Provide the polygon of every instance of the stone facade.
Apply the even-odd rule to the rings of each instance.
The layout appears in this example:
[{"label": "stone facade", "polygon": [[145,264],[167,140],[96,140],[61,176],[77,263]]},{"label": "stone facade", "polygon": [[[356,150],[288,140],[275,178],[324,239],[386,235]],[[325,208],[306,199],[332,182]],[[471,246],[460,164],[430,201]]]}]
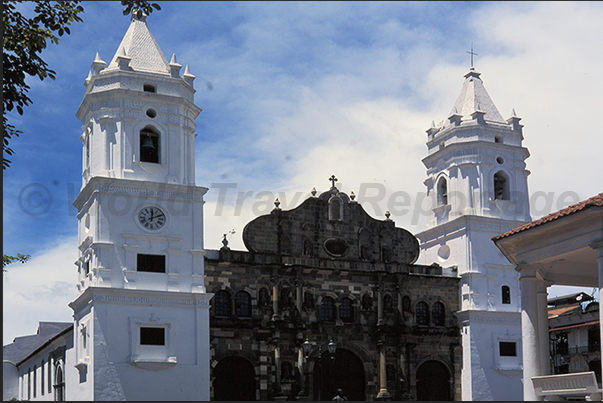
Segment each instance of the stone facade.
[{"label": "stone facade", "polygon": [[[415,265],[420,250],[416,238],[389,219],[377,220],[370,217],[359,204],[333,187],[328,191],[309,198],[294,210],[284,211],[276,207],[273,211],[250,222],[243,231],[243,239],[248,251],[231,251],[226,244],[220,251],[208,251],[205,264],[206,290],[214,294],[210,316],[212,400],[258,400],[331,399],[339,387],[350,400],[405,399],[460,400],[461,340],[454,312],[459,309],[458,278],[440,267]],[[302,346],[305,340],[312,346],[306,359]],[[334,356],[326,348],[331,340],[337,345]],[[236,376],[241,387],[227,388]]]}]

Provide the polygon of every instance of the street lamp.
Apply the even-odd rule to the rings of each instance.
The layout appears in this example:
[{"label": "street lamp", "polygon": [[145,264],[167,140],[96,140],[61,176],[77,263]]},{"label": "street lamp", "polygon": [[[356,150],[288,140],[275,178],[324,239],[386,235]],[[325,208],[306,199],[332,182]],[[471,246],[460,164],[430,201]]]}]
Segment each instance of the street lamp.
[{"label": "street lamp", "polygon": [[[303,356],[303,373],[306,380],[301,382],[302,388],[298,396],[302,396],[305,395],[306,391],[310,392],[309,386],[309,382],[307,374],[307,361],[310,357],[310,353],[313,346],[317,344],[316,342],[310,342],[307,336],[305,340],[301,345],[301,348]],[[323,349],[323,345],[320,345],[318,352],[318,356],[316,360],[317,364],[317,383],[316,387],[318,392],[317,397],[319,401],[322,399],[322,366],[323,362],[322,357]],[[330,356],[331,360],[335,360],[336,344],[331,338],[327,345],[327,350]]]}]

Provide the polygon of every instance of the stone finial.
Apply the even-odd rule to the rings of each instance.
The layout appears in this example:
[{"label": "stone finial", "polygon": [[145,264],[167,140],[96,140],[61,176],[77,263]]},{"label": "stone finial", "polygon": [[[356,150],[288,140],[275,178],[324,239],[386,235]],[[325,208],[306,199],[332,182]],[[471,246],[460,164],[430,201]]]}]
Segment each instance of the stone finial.
[{"label": "stone finial", "polygon": [[129,70],[129,64],[131,60],[131,57],[126,56],[126,52],[124,47],[121,47],[118,51],[117,56],[117,60],[118,68],[121,70]]},{"label": "stone finial", "polygon": [[391,221],[390,218],[391,214],[389,210],[385,212],[386,219],[387,221]]},{"label": "stone finial", "polygon": [[223,234],[223,238],[222,242],[223,246],[222,249],[227,249],[225,250],[231,249],[228,246],[227,234]]},{"label": "stone finial", "polygon": [[106,67],[107,63],[101,59],[98,52],[96,52],[96,55],[94,60],[91,66],[93,70],[93,75],[97,75],[100,71]]},{"label": "stone finial", "polygon": [[89,71],[88,75],[84,82],[84,86],[86,86],[86,88],[91,81],[92,79],[92,73],[93,72]]},{"label": "stone finial", "polygon": [[317,191],[314,186],[311,191],[312,197],[316,197]]},{"label": "stone finial", "polygon": [[280,207],[280,202],[278,198],[276,198],[274,202],[275,208],[275,210],[280,210],[279,205]]},{"label": "stone finial", "polygon": [[169,64],[170,68],[170,73],[172,78],[179,78],[180,76],[180,70],[182,66],[177,62],[176,58],[176,54],[174,53]]},{"label": "stone finial", "polygon": [[350,198],[352,202],[355,202],[355,198],[356,196],[352,190],[350,193]]},{"label": "stone finial", "polygon": [[188,84],[192,87],[193,85],[193,81],[194,81],[196,77],[190,73],[189,67],[190,66],[186,65],[184,74],[182,75],[182,79]]}]

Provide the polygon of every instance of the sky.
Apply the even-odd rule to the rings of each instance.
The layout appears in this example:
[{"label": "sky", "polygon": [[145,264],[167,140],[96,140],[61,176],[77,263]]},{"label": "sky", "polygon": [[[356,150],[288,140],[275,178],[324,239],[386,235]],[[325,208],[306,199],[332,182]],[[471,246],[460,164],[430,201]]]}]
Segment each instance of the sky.
[{"label": "sky", "polygon": [[[269,213],[277,196],[283,210],[297,207],[314,186],[319,192],[329,190],[331,174],[338,177],[337,185],[343,192],[354,192],[369,214],[381,220],[388,209],[397,225],[417,234],[425,228],[425,207],[419,201],[425,192],[426,129],[449,116],[470,65],[470,50],[473,45],[474,63],[491,98],[505,119],[516,113],[524,127],[524,146],[530,150],[527,166],[532,219],[536,219],[602,192],[603,133],[597,122],[601,114],[603,87],[603,2],[234,2],[158,1],[162,8],[149,16],[146,23],[169,61],[172,54],[195,75],[195,103],[203,110],[196,120],[196,185],[209,188],[205,206],[205,248],[218,249],[225,233],[231,248],[245,250],[241,237],[243,226],[258,215]],[[96,53],[109,63],[130,23],[118,1],[84,3],[83,22],[72,26],[71,33],[44,51],[42,56],[56,72],[57,81],[29,79],[31,104],[22,116],[9,113],[9,118],[24,134],[9,143],[15,152],[11,167],[3,173],[3,253],[13,255],[24,253],[33,256],[27,264],[14,263],[3,276],[3,344],[19,336],[35,333],[39,321],[72,321],[68,303],[76,298],[77,221],[72,204],[81,188],[81,122],[74,116],[83,97],[85,81]],[[407,194],[408,205],[400,208],[392,194]],[[550,287],[549,296],[563,295],[575,289]]]}]

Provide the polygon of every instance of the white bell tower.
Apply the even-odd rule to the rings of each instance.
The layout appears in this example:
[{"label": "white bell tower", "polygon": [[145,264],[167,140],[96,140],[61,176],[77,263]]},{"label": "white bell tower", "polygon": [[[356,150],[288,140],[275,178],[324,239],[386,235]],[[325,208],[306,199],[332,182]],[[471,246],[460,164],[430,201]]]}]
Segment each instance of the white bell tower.
[{"label": "white bell tower", "polygon": [[82,121],[83,164],[81,192],[73,204],[78,208],[80,257],[76,263],[79,271],[78,298],[69,305],[73,308],[76,328],[74,340],[79,378],[76,400],[209,400],[209,299],[204,286],[203,197],[208,188],[195,186],[195,119],[201,111],[194,103],[194,78],[187,66],[183,75],[174,55],[169,63],[150,32],[144,17],[134,17],[116,53],[108,65],[97,54],[85,84],[86,89],[76,117]]},{"label": "white bell tower", "polygon": [[434,263],[447,267],[456,267],[461,280],[459,322],[461,326],[463,345],[462,400],[522,400],[522,379],[520,298],[518,275],[492,241],[492,237],[530,221],[526,161],[529,156],[528,150],[522,146],[523,135],[519,117],[514,115],[507,120],[503,119],[484,87],[480,74],[472,67],[465,77],[463,87],[447,119],[427,130],[428,155],[422,160],[427,169],[427,193],[432,203],[426,230],[416,235],[421,240],[421,262],[428,265]]}]

